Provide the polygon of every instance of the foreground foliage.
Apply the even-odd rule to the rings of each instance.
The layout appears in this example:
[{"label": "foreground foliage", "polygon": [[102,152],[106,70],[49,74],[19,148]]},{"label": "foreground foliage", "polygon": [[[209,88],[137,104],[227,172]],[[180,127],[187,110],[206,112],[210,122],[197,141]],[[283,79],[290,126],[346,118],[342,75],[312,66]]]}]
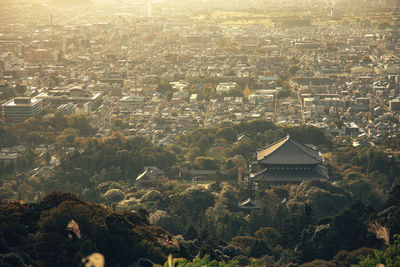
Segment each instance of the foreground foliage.
[{"label": "foreground foliage", "polygon": [[[96,204],[82,201],[73,194],[54,192],[35,204],[23,204],[15,202],[0,202],[0,209],[0,255],[0,266],[22,266],[26,264],[36,266],[79,266],[81,259],[95,252],[100,252],[105,256],[107,264],[111,266],[127,266],[143,259],[150,259],[155,262],[163,262],[168,254],[178,249],[178,245],[170,235],[159,227],[154,227],[149,224],[145,212],[129,213],[130,214],[117,213],[106,207]],[[72,220],[76,221],[79,226],[80,234],[72,233],[67,229],[67,225]]]},{"label": "foreground foliage", "polygon": [[374,250],[373,254],[363,258],[359,264],[354,267],[359,267],[378,266],[382,264],[387,267],[395,267],[400,266],[400,235],[396,235],[395,240],[393,244],[388,246],[385,250]]}]

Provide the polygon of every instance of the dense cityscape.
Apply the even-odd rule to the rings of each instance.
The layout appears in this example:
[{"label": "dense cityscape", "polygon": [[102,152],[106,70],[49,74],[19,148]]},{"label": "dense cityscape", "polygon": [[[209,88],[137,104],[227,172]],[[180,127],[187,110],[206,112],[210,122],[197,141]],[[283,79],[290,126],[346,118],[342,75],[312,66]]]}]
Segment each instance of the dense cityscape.
[{"label": "dense cityscape", "polygon": [[[353,266],[397,266],[400,230],[396,222],[400,215],[400,2],[395,0],[373,1],[277,1],[273,0],[225,1],[176,0],[150,1],[0,0],[0,266],[75,266],[82,261],[88,266],[150,266],[170,261],[166,266]],[[87,263],[99,255],[103,263],[98,265]],[[19,227],[10,223],[17,217]]]}]

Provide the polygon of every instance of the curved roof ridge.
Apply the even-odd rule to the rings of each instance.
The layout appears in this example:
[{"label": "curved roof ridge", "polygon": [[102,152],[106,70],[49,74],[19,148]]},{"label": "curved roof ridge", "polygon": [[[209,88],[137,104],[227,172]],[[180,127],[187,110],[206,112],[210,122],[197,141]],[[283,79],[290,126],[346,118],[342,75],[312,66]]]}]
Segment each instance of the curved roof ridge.
[{"label": "curved roof ridge", "polygon": [[[270,157],[270,162],[276,162],[273,164],[280,164],[279,161],[285,162],[293,160],[294,165],[296,161],[301,162],[304,164],[316,164],[324,162],[319,156],[317,151],[314,153],[311,152],[312,149],[305,146],[291,139],[288,134],[287,137],[280,140],[264,148],[257,151],[257,160],[265,160]],[[280,150],[284,150],[285,156],[278,153]],[[305,159],[308,158],[308,160]]]},{"label": "curved roof ridge", "polygon": [[317,153],[319,153],[319,151],[312,148],[308,147],[305,145],[299,143],[293,140],[289,140],[302,150],[309,155],[314,158],[322,162],[322,159],[321,158],[310,153],[310,150],[315,151]]},{"label": "curved roof ridge", "polygon": [[282,144],[278,147],[269,153],[266,157],[270,156],[275,153],[279,151],[287,142],[291,143],[297,148],[304,152],[309,156],[315,159],[315,157],[314,156],[310,154],[302,148],[303,145],[297,142],[292,139],[291,140],[289,135],[288,138],[284,141],[286,142],[282,142]]},{"label": "curved roof ridge", "polygon": [[272,153],[284,145],[289,139],[289,138],[285,137],[287,138],[280,139],[280,140],[276,142],[271,144],[271,145],[265,147],[265,148],[258,150],[257,151],[257,159],[259,160],[266,157],[268,155]]},{"label": "curved roof ridge", "polygon": [[288,140],[288,136],[286,137],[285,137],[276,141],[275,142],[265,146],[261,148],[258,148],[257,151],[260,151],[270,147],[281,142],[285,140]]}]

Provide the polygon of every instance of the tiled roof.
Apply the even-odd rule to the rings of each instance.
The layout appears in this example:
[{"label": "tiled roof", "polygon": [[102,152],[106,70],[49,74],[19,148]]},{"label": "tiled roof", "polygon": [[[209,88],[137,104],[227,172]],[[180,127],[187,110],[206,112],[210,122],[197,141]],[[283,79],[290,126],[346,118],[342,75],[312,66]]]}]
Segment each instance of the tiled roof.
[{"label": "tiled roof", "polygon": [[291,139],[289,135],[287,137],[280,140],[276,142],[257,151],[257,159],[260,164],[289,164],[291,165],[296,164],[301,165],[318,164],[322,164],[322,159],[320,156],[318,151],[308,146],[303,145],[296,142]]},{"label": "tiled roof", "polygon": [[320,179],[327,179],[324,176],[312,170],[265,170],[264,172],[260,173],[255,176],[255,180],[260,180],[268,182],[300,182],[305,180]]},{"label": "tiled roof", "polygon": [[260,205],[252,200],[250,199],[252,198],[248,198],[248,199],[238,204],[239,208],[246,209],[256,209],[260,208]]},{"label": "tiled roof", "polygon": [[142,173],[137,176],[136,181],[151,181],[156,179],[157,177],[157,176],[153,170],[149,168],[146,168]]}]

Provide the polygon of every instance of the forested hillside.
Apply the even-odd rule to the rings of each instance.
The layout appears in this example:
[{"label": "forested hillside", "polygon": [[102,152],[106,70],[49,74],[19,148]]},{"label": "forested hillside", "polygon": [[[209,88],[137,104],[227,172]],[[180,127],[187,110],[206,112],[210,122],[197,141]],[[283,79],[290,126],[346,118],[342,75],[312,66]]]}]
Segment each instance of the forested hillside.
[{"label": "forested hillside", "polygon": [[[352,264],[367,264],[360,256],[368,256],[369,262],[382,261],[386,256],[379,256],[374,250],[395,249],[395,235],[400,233],[398,223],[400,214],[399,159],[398,154],[388,150],[384,146],[359,148],[338,144],[320,129],[309,126],[294,127],[276,125],[268,121],[257,120],[238,124],[225,123],[209,128],[203,128],[177,137],[176,142],[168,146],[157,146],[142,137],[124,137],[116,132],[106,139],[93,137],[84,117],[63,117],[56,125],[50,118],[27,121],[19,129],[3,126],[1,134],[9,136],[14,129],[17,137],[29,146],[29,140],[23,132],[30,124],[41,125],[35,135],[47,141],[47,145],[59,148],[60,162],[45,172],[34,174],[24,171],[25,166],[38,167],[48,164],[52,160],[32,149],[26,150],[15,164],[2,169],[2,185],[0,189],[1,202],[2,263],[12,266],[16,263],[47,266],[72,264],[93,253],[100,252],[111,266],[126,266],[138,262],[141,258],[162,265],[170,254],[181,266],[201,264],[228,264],[232,266],[285,266],[290,263],[298,263],[307,266],[348,266]],[[238,168],[246,169],[255,159],[255,150],[288,135],[300,143],[317,145],[323,153],[331,180],[309,180],[297,185],[262,187],[248,179],[238,183]],[[207,182],[187,180],[179,174],[182,167],[196,170],[215,169],[227,173]],[[138,184],[136,178],[146,166],[157,166],[163,173],[151,187]],[[81,238],[72,238],[66,228],[73,219],[78,224]],[[245,213],[238,204],[250,198],[260,207]],[[76,194],[53,192],[59,190]],[[54,256],[45,258],[48,253]]]},{"label": "forested hillside", "polygon": [[79,266],[83,258],[100,251],[104,256],[109,266],[127,266],[148,259],[158,262],[165,260],[168,254],[178,250],[179,246],[175,239],[161,228],[150,226],[148,220],[146,212],[142,210],[128,213],[117,213],[106,207],[96,204],[82,201],[74,195],[69,193],[53,192],[37,203],[27,204],[5,201],[0,203],[1,217],[0,225],[1,235],[1,248],[0,266]]}]

